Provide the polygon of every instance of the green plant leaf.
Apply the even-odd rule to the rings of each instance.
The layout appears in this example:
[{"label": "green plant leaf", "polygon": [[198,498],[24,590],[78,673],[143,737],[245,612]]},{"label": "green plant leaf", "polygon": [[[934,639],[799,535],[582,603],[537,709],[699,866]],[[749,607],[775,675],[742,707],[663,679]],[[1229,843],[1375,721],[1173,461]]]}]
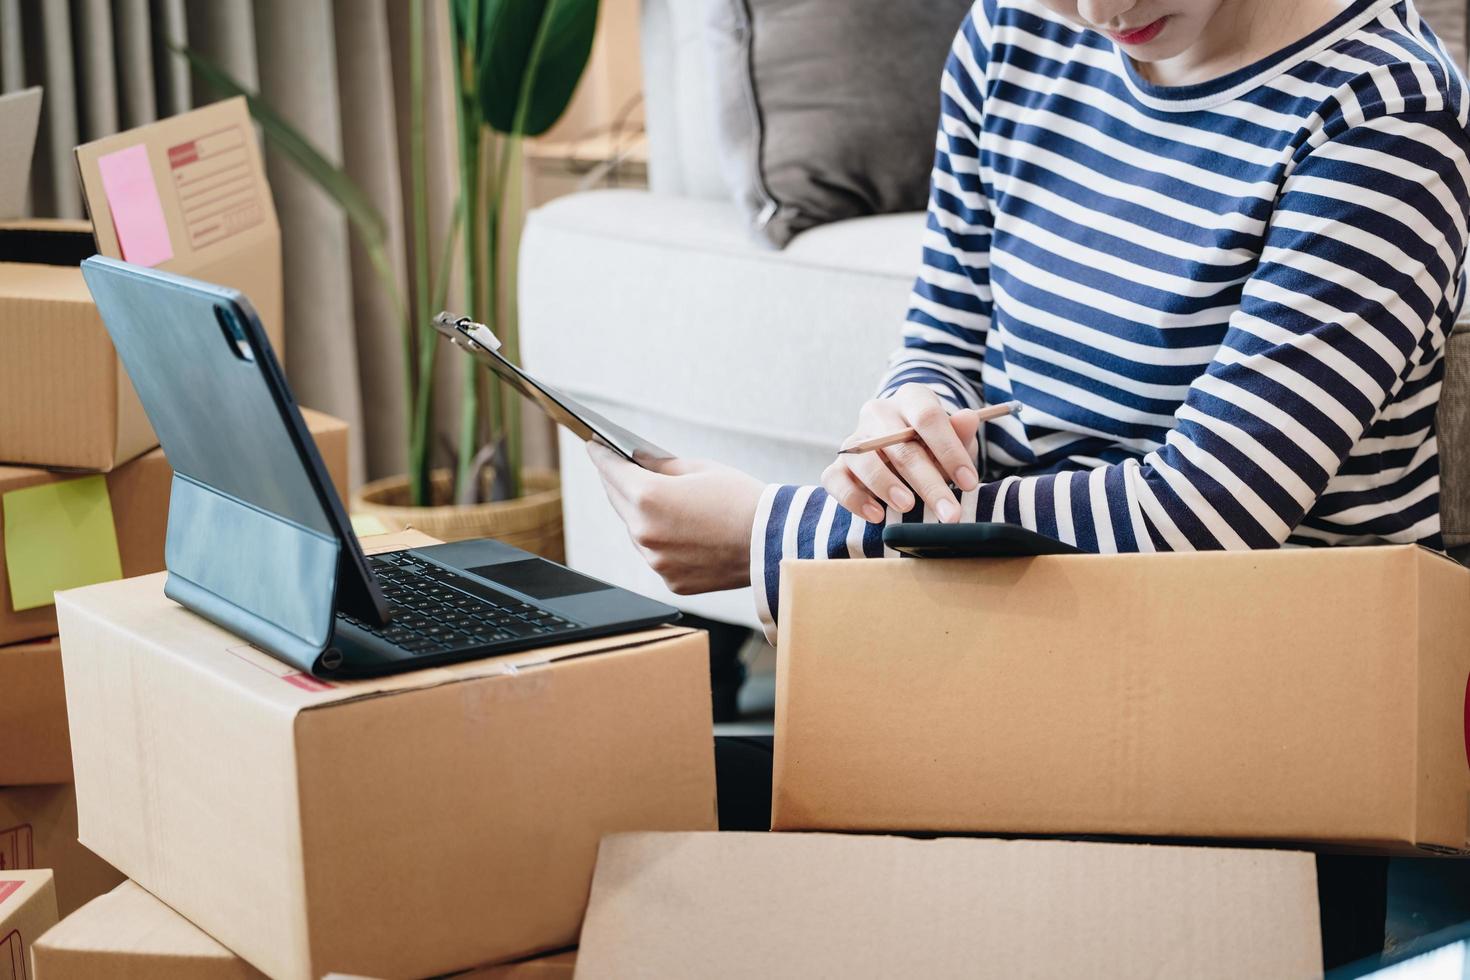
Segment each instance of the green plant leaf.
[{"label": "green plant leaf", "polygon": [[311,180],[340,206],[369,249],[381,247],[386,238],[386,223],[371,201],[343,170],[332,163],[303,134],[284,119],[256,93],[246,88],[212,61],[190,48],[172,45],[174,51],[187,59],[193,69],[204,82],[223,96],[245,96],[252,117],[258,122],[265,136],[275,148],[301,168]]},{"label": "green plant leaf", "polygon": [[480,27],[474,54],[482,113],[487,124],[501,134],[537,136],[549,130],[564,113],[586,67],[595,35],[599,0],[454,0],[456,17],[464,16],[466,25],[474,12],[468,8],[478,6]]}]

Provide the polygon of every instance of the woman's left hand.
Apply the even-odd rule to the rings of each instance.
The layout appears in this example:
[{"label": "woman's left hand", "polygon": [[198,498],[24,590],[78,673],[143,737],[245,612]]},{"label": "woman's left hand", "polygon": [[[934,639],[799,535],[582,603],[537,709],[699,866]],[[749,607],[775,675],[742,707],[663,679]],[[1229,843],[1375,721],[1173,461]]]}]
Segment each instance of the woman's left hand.
[{"label": "woman's left hand", "polygon": [[635,545],[673,593],[684,595],[738,588],[750,584],[750,541],[756,511],[764,486],[742,471],[710,462],[675,459],[659,463],[657,473],[643,468],[599,444],[587,442],[588,453],[601,476],[610,502],[623,520]]}]

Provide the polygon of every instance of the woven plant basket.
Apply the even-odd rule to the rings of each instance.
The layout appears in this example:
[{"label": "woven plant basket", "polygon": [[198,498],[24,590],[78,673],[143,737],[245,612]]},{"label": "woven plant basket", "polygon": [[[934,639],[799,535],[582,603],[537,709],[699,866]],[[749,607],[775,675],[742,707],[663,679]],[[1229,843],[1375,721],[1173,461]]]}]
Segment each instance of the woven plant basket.
[{"label": "woven plant basket", "polygon": [[[523,496],[517,499],[469,505],[444,504],[424,507],[410,506],[407,476],[396,476],[365,484],[353,497],[352,512],[377,518],[389,533],[410,527],[446,542],[487,536],[559,562],[564,560],[562,498],[558,474],[550,470],[528,469],[523,473]],[[447,470],[436,470],[430,475],[433,500],[449,500],[452,492],[452,474]]]}]

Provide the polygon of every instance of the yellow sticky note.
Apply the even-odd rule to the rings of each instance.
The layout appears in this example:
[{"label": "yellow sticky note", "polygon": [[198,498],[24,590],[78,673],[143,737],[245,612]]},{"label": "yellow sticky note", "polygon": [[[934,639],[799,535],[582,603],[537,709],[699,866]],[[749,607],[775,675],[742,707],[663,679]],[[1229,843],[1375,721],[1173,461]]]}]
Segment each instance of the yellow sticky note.
[{"label": "yellow sticky note", "polygon": [[17,612],[53,604],[53,592],[122,578],[122,572],[113,514],[105,476],[96,475],[13,490],[0,497],[0,508],[3,512],[5,554],[12,606]]},{"label": "yellow sticky note", "polygon": [[377,516],[366,514],[354,514],[349,517],[354,531],[358,538],[388,533],[388,529]]}]

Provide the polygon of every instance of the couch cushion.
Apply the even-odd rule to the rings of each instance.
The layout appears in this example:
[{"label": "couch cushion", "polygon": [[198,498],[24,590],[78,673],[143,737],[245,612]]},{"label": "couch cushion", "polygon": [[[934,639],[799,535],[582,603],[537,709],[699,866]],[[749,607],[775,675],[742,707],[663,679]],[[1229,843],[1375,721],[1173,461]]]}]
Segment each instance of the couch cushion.
[{"label": "couch cushion", "polygon": [[[918,258],[924,215],[917,213],[851,220],[812,231],[781,253],[751,243],[738,210],[729,203],[672,198],[638,191],[601,191],[561,199],[533,213],[527,225],[521,259],[521,309],[524,361],[553,383],[611,405],[623,403],[687,423],[830,451],[850,432],[859,404],[871,396],[899,337]],[[812,481],[820,471],[762,476]],[[669,445],[674,452],[699,453],[702,447]]]},{"label": "couch cushion", "polygon": [[762,238],[779,248],[807,228],[852,217],[923,209],[926,201],[938,120],[939,80],[953,39],[973,0],[709,0],[709,35],[721,156],[730,189]]}]

